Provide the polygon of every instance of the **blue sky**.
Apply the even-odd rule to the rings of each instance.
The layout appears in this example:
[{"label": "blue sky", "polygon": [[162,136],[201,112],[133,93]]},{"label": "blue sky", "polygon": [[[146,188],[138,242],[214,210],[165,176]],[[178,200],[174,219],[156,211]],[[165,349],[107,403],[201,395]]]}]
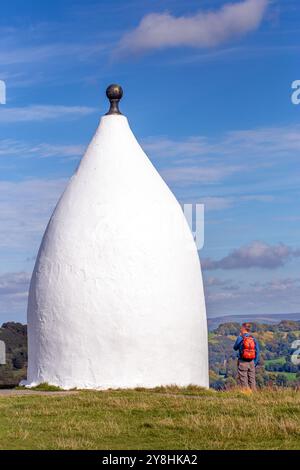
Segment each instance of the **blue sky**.
[{"label": "blue sky", "polygon": [[291,103],[291,82],[300,78],[299,57],[300,5],[296,0],[176,1],[128,1],[15,0],[2,3],[0,21],[0,79],[6,81],[7,103],[0,108],[0,322],[11,320],[25,321],[28,284],[39,244],[48,219],[58,198],[77,165],[107,105],[104,90],[112,81],[122,84],[124,91],[121,107],[139,141],[158,170],[181,202],[201,202],[206,206],[205,245],[200,252],[203,267],[208,315],[299,312],[300,215],[298,206],[299,194],[300,107]]}]

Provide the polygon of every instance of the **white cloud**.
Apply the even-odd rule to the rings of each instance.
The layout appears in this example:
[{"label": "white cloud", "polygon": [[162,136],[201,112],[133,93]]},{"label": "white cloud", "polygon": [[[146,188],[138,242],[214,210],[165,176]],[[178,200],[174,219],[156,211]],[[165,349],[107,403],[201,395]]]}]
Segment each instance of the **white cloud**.
[{"label": "white cloud", "polygon": [[230,197],[227,198],[223,197],[202,197],[200,202],[205,205],[205,210],[213,211],[220,210],[228,209],[228,208],[232,207],[233,203],[234,203],[234,199]]},{"label": "white cloud", "polygon": [[170,47],[185,46],[201,48],[208,48],[220,45],[233,38],[242,36],[257,29],[260,25],[262,21],[268,5],[268,0],[245,0],[238,3],[228,3],[216,11],[199,12],[192,16],[187,16],[175,17],[168,13],[154,13],[144,16],[137,28],[125,34],[120,40],[118,52],[130,51],[137,52],[143,52],[149,50],[161,49]]},{"label": "white cloud", "polygon": [[[81,82],[86,79],[87,68],[96,61],[103,60],[107,53],[111,51],[111,41],[107,40],[105,34],[91,32],[86,36],[78,38],[78,34],[74,39],[70,24],[54,23],[47,23],[43,22],[31,24],[27,26],[1,30],[0,53],[0,63],[5,70],[0,70],[0,78],[6,81],[10,91],[16,87],[30,87],[37,84],[53,86],[53,83],[63,84]],[[63,41],[59,39],[63,30]],[[84,62],[85,67],[81,68]]]},{"label": "white cloud", "polygon": [[224,139],[224,143],[230,152],[230,146],[237,150],[242,149],[245,151],[251,152],[253,156],[264,156],[276,158],[280,157],[283,155],[293,155],[293,152],[300,152],[300,125],[294,125],[287,127],[276,127],[252,129],[235,131],[228,132]]},{"label": "white cloud", "polygon": [[[37,253],[41,238],[53,210],[66,185],[66,179],[47,180],[41,179],[25,181],[16,182],[6,181],[0,181],[0,256],[1,262],[0,273],[0,321],[15,320],[25,321],[27,297],[30,275],[22,270],[32,269],[33,256]],[[20,270],[16,272],[6,272],[14,269]]]},{"label": "white cloud", "polygon": [[10,157],[35,158],[58,157],[73,158],[78,157],[83,155],[85,147],[82,145],[65,145],[44,143],[32,144],[26,142],[10,139],[0,140],[0,158]]},{"label": "white cloud", "polygon": [[102,52],[106,50],[107,45],[83,44],[78,44],[54,43],[38,46],[31,45],[25,46],[10,41],[2,42],[2,46],[0,49],[0,63],[7,66],[11,65],[30,64],[45,62],[55,58],[62,58],[65,60],[66,58],[83,60],[89,57]]},{"label": "white cloud", "polygon": [[31,249],[31,254],[35,253],[38,247],[42,233],[45,228],[54,207],[66,184],[66,179],[60,179],[49,180],[43,179],[36,179],[18,182],[0,181],[0,249],[4,253],[8,250],[24,251],[24,258]]},{"label": "white cloud", "polygon": [[27,295],[30,279],[29,273],[23,272],[16,273],[6,273],[0,275],[0,297],[6,296],[11,297],[16,295],[20,298],[23,294]]},{"label": "white cloud", "polygon": [[177,140],[172,139],[168,137],[160,137],[162,136],[155,137],[154,136],[143,139],[142,144],[143,148],[151,155],[163,157],[182,157],[183,155],[186,157],[190,157],[202,155],[211,149],[206,137],[204,136],[192,136],[185,139]]},{"label": "white cloud", "polygon": [[300,250],[296,250],[282,243],[275,245],[270,245],[261,241],[255,241],[247,245],[236,249],[220,260],[213,260],[210,258],[202,259],[202,268],[206,270],[224,269],[225,270],[254,268],[273,269],[284,266],[288,261],[294,257],[300,257]]},{"label": "white cloud", "polygon": [[266,127],[233,131],[227,132],[214,138],[209,138],[203,135],[197,136],[189,136],[183,139],[172,139],[168,137],[151,137],[144,139],[142,145],[149,154],[155,158],[176,158],[180,157],[189,158],[202,156],[205,160],[215,158],[225,157],[231,159],[244,156],[246,153],[251,157],[251,161],[255,158],[261,160],[263,158],[268,161],[277,159],[283,156],[293,157],[298,159],[298,153],[300,150],[300,125],[292,125],[294,126],[270,127]]},{"label": "white cloud", "polygon": [[215,277],[208,277],[204,276],[203,281],[206,288],[219,287],[225,288],[227,290],[235,290],[239,289],[239,285],[233,283],[231,279],[222,279]]},{"label": "white cloud", "polygon": [[214,278],[213,282],[208,282],[204,281],[205,285],[206,298],[208,315],[212,316],[228,314],[228,313],[250,315],[253,313],[258,314],[299,312],[300,292],[300,278],[276,278],[264,281],[259,281],[253,284],[240,285],[232,286],[236,288],[230,289],[230,281]]},{"label": "white cloud", "polygon": [[[300,125],[293,126],[269,127],[229,131],[216,137],[207,137],[203,135],[174,139],[165,136],[151,137],[144,139],[142,144],[149,156],[156,164],[167,183],[179,186],[190,186],[199,183],[208,184],[221,182],[226,178],[239,174],[243,176],[247,175],[247,184],[239,185],[237,180],[229,187],[223,188],[223,194],[207,194],[211,197],[214,196],[223,197],[230,192],[230,198],[235,193],[240,195],[244,192],[243,201],[272,202],[275,197],[265,192],[298,186],[299,176],[296,172],[292,176],[286,174],[287,164],[293,166],[298,164],[300,148]],[[233,204],[233,200],[229,201],[227,197],[227,205]]]},{"label": "white cloud", "polygon": [[204,167],[188,166],[180,166],[162,170],[160,173],[165,178],[168,183],[175,183],[184,185],[194,183],[214,183],[219,181],[241,170],[241,167],[235,166],[208,166]]},{"label": "white cloud", "polygon": [[21,322],[25,320],[26,308],[30,278],[30,274],[25,272],[13,272],[9,273],[0,274],[0,327],[3,320],[4,321],[20,318]]},{"label": "white cloud", "polygon": [[42,121],[54,119],[76,119],[93,113],[97,110],[91,107],[79,106],[48,105],[31,105],[31,106],[11,108],[3,105],[0,110],[0,123],[30,122],[35,121]]}]

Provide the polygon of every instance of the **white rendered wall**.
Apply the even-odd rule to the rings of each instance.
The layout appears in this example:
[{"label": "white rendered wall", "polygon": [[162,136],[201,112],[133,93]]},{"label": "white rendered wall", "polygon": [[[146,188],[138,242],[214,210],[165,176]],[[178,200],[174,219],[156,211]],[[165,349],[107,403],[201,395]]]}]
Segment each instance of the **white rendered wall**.
[{"label": "white rendered wall", "polygon": [[180,206],[135,139],[124,116],[111,115],[102,117],[100,124],[80,164],[55,209],[43,238],[32,277],[28,305],[29,364],[26,385],[31,386],[45,382],[65,388],[93,388],[97,389],[158,386],[171,384],[208,386],[208,354],[206,313],[200,265],[194,240]]}]

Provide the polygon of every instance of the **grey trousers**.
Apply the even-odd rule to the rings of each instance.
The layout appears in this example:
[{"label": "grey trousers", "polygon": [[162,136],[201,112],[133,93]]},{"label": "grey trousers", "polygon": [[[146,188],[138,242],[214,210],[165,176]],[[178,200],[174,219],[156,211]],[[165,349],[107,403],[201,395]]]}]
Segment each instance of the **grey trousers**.
[{"label": "grey trousers", "polygon": [[255,367],[254,360],[250,361],[246,361],[238,360],[238,384],[242,387],[249,388],[249,387],[253,390],[257,389],[256,388]]}]

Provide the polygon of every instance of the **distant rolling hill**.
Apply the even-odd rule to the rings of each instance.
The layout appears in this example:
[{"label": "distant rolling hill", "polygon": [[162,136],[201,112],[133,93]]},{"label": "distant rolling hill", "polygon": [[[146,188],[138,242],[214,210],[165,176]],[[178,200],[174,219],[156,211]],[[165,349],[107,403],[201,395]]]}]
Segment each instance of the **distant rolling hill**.
[{"label": "distant rolling hill", "polygon": [[208,327],[210,331],[218,327],[220,324],[232,322],[242,323],[247,321],[260,323],[271,324],[279,323],[280,321],[285,320],[300,321],[300,313],[283,313],[281,314],[256,314],[226,315],[212,318],[208,318]]},{"label": "distant rolling hill", "polygon": [[[294,340],[300,339],[300,314],[284,314],[280,315],[228,315],[209,319],[209,341],[210,379],[211,386],[217,389],[221,389],[236,385],[236,353],[232,348],[240,329],[240,323],[249,320],[253,322],[253,332],[259,342],[261,350],[261,366],[259,374],[261,386],[272,384],[288,386],[300,386],[300,366],[295,367],[291,362],[291,347]],[[0,340],[6,344],[6,364],[0,365],[0,388],[10,387],[18,385],[21,380],[26,377],[27,359],[27,326],[19,323],[9,322],[0,326]]]}]

